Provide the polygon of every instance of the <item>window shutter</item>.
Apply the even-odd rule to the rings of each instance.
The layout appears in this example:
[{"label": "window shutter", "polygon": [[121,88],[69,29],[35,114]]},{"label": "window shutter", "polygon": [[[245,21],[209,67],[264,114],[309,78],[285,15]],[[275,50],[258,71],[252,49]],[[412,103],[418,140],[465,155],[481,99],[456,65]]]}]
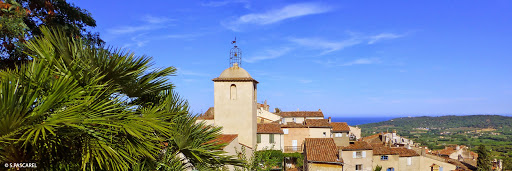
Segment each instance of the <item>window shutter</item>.
[{"label": "window shutter", "polygon": [[411,165],[412,163],[412,159],[413,158],[409,157],[407,159],[407,165]]},{"label": "window shutter", "polygon": [[283,133],[286,134],[288,134],[288,129],[283,129]]},{"label": "window shutter", "polygon": [[257,134],[257,143],[261,143],[261,134]]},{"label": "window shutter", "polygon": [[353,158],[356,158],[356,152],[353,152]]},{"label": "window shutter", "polygon": [[274,134],[269,134],[269,143],[274,143]]},{"label": "window shutter", "polygon": [[443,167],[439,167],[439,171],[443,171]]},{"label": "window shutter", "polygon": [[366,156],[366,151],[363,151],[362,153],[362,157],[365,158]]}]

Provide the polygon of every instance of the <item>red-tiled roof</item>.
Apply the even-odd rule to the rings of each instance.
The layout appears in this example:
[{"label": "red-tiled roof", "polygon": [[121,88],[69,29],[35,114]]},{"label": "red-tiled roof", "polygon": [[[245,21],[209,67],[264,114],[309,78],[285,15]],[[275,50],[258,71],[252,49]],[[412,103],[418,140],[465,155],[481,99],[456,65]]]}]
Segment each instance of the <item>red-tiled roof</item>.
[{"label": "red-tiled roof", "polygon": [[292,122],[288,122],[285,124],[281,124],[281,127],[284,128],[307,128],[307,126],[299,123]]},{"label": "red-tiled roof", "polygon": [[446,155],[448,156],[455,152],[456,152],[456,150],[450,147],[446,147],[446,148],[442,150],[439,150],[436,152],[442,155]]},{"label": "red-tiled roof", "polygon": [[405,157],[420,156],[417,152],[411,149],[403,148],[404,147],[399,147],[397,148],[391,148],[393,152],[398,153],[400,157]]},{"label": "red-tiled roof", "polygon": [[350,131],[350,128],[346,122],[333,122],[329,124],[332,126],[332,132],[346,132]]},{"label": "red-tiled roof", "polygon": [[257,126],[257,133],[261,133],[278,134],[283,134],[283,130],[282,132],[281,127],[279,124],[269,123],[258,123]]},{"label": "red-tiled roof", "polygon": [[205,113],[198,116],[197,119],[200,120],[213,120],[214,118],[214,107],[210,107]]},{"label": "red-tiled roof", "polygon": [[375,135],[371,135],[366,137],[361,138],[361,140],[372,144],[376,144],[383,143],[380,138],[380,134],[373,134]]},{"label": "red-tiled roof", "polygon": [[305,125],[309,127],[331,127],[329,123],[328,119],[306,119],[305,121]]},{"label": "red-tiled roof", "polygon": [[331,138],[305,138],[306,157],[308,161],[323,162],[343,162],[342,160],[338,158],[338,151],[335,143],[333,139]]},{"label": "red-tiled roof", "polygon": [[385,147],[383,146],[377,147],[373,146],[373,155],[397,155],[398,153],[394,151],[389,147]]},{"label": "red-tiled roof", "polygon": [[371,145],[368,143],[364,141],[356,141],[354,142],[350,142],[349,146],[344,147],[340,147],[343,151],[347,151],[360,150],[371,150],[373,149]]},{"label": "red-tiled roof", "polygon": [[292,111],[288,112],[281,112],[277,114],[283,117],[324,117],[322,111]]},{"label": "red-tiled roof", "polygon": [[238,135],[236,134],[223,134],[219,135],[216,139],[209,141],[209,143],[214,142],[216,143],[214,144],[227,144],[231,143],[234,139],[238,137]]}]

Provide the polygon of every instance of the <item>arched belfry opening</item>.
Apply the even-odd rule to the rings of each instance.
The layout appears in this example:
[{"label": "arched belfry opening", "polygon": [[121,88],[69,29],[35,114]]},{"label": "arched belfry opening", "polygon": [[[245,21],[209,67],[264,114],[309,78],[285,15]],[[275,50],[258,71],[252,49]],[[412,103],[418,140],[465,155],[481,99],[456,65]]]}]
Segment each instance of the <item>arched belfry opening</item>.
[{"label": "arched belfry opening", "polygon": [[230,89],[230,99],[232,100],[236,100],[237,98],[237,88],[235,84],[231,84]]}]

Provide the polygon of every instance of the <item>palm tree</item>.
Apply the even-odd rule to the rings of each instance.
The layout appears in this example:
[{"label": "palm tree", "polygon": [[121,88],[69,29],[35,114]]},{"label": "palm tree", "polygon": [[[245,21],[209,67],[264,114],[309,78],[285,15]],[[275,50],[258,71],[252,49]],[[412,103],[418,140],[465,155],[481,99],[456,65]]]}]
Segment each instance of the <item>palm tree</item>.
[{"label": "palm tree", "polygon": [[[170,170],[184,168],[183,158],[195,166],[199,163],[206,165],[230,163],[231,159],[220,152],[206,151],[220,148],[212,143],[193,144],[189,148],[170,146],[165,148],[162,142],[169,140],[179,140],[175,137],[184,129],[195,129],[190,133],[199,134],[193,142],[203,142],[217,135],[219,129],[198,124],[189,116],[187,103],[171,91],[173,87],[166,78],[175,73],[175,68],[153,69],[149,63],[151,59],[147,57],[136,57],[132,54],[110,49],[101,49],[84,44],[82,40],[71,38],[61,31],[51,31],[47,28],[42,28],[43,35],[28,42],[26,46],[31,50],[27,52],[34,60],[13,70],[0,71],[0,163],[21,162],[31,161],[36,162],[39,168],[54,170],[125,170],[143,168]],[[175,123],[182,120],[193,120],[194,124],[188,124],[191,128]],[[159,99],[154,96],[160,94]]]}]

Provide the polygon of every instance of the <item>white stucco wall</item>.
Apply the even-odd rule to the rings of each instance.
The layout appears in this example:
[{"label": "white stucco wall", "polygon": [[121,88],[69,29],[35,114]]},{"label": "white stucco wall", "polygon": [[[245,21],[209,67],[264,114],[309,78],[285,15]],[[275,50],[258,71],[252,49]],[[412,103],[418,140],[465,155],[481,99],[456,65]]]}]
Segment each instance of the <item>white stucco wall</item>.
[{"label": "white stucco wall", "polygon": [[268,119],[272,121],[280,120],[281,118],[280,116],[270,112],[262,109],[260,108],[258,108],[257,112],[257,116],[262,117],[266,119]]},{"label": "white stucco wall", "polygon": [[274,143],[271,143],[269,142],[270,138],[270,134],[258,134],[261,135],[261,143],[258,143],[257,146],[257,150],[264,150],[262,149],[271,150],[278,150],[283,151],[284,147],[284,138],[283,134],[273,134],[274,136]]}]

